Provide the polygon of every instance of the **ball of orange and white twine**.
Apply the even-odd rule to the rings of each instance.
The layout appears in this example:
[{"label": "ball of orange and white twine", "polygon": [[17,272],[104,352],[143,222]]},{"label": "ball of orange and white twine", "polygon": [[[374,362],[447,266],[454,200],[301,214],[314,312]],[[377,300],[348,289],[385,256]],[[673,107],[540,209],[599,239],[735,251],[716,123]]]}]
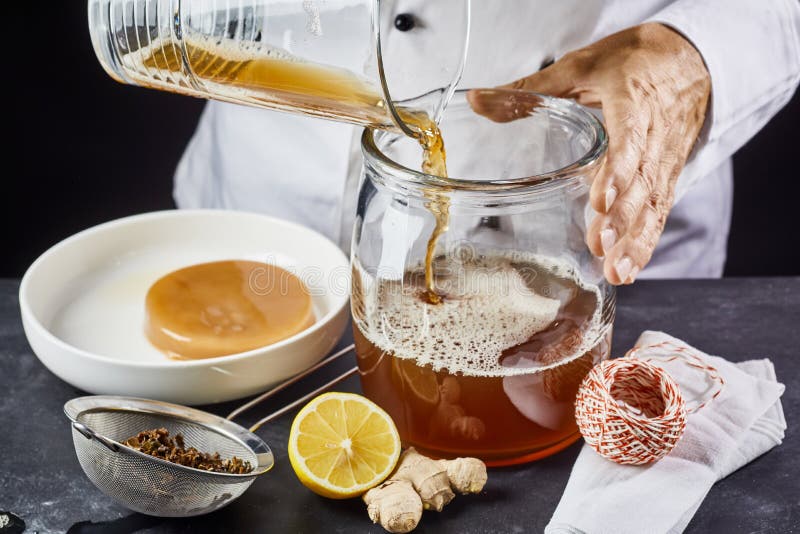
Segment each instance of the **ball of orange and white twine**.
[{"label": "ball of orange and white twine", "polygon": [[[590,371],[581,383],[575,403],[575,414],[579,429],[586,442],[605,458],[621,464],[643,465],[660,459],[672,450],[684,432],[687,415],[702,408],[721,392],[724,382],[718,371],[684,347],[667,342],[659,344],[633,348],[623,358],[601,362]],[[685,364],[703,371],[719,385],[707,399],[688,409],[679,386],[664,369],[647,361],[657,359],[667,362],[679,359]]]}]

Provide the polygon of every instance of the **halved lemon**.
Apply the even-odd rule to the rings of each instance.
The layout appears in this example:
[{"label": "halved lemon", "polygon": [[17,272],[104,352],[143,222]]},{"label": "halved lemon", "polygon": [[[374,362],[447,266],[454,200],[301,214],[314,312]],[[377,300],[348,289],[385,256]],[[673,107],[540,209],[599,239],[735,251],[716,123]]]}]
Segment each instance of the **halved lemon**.
[{"label": "halved lemon", "polygon": [[303,407],[293,421],[289,438],[288,453],[291,464],[300,482],[316,493],[329,498],[342,499],[358,496],[385,480],[395,467],[402,449],[398,432],[390,416],[373,402],[360,395],[349,393],[329,392],[316,397]]}]

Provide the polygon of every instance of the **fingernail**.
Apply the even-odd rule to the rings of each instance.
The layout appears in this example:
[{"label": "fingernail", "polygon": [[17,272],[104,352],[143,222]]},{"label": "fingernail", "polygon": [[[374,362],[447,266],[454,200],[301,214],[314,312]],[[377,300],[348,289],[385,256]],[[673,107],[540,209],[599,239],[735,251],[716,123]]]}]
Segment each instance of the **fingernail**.
[{"label": "fingernail", "polygon": [[607,254],[609,250],[613,247],[616,241],[617,237],[615,230],[611,228],[607,228],[600,232],[601,243],[603,250],[604,254]]},{"label": "fingernail", "polygon": [[633,266],[631,259],[629,257],[625,256],[617,262],[615,268],[618,275],[620,281],[625,282],[632,270]]},{"label": "fingernail", "polygon": [[610,209],[615,200],[617,196],[617,191],[615,187],[611,187],[606,191],[605,198],[605,208],[607,212]]},{"label": "fingernail", "polygon": [[640,269],[638,266],[634,266],[631,271],[626,282],[629,283],[633,283],[635,280],[640,271]]}]

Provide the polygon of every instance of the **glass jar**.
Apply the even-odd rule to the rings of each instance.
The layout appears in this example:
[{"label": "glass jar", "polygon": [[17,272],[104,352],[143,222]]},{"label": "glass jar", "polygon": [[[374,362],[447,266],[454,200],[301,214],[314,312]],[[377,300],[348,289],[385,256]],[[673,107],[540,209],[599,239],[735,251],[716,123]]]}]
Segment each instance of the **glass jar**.
[{"label": "glass jar", "polygon": [[[602,262],[590,253],[584,238],[592,212],[589,206],[589,182],[604,157],[608,141],[602,124],[584,108],[572,102],[514,90],[457,91],[440,125],[447,148],[451,179],[445,180],[419,171],[420,151],[415,143],[393,132],[368,130],[363,133],[364,176],[360,189],[352,245],[352,309],[357,358],[364,393],[392,415],[404,443],[437,457],[476,456],[493,465],[520,463],[544,457],[565,447],[580,437],[574,419],[574,399],[580,382],[595,363],[609,356],[615,304],[614,289],[603,279]],[[446,229],[433,246],[433,282],[441,303],[432,304],[426,293],[424,260],[439,211],[447,214]]]},{"label": "glass jar", "polygon": [[469,33],[470,0],[438,0],[432,22],[443,41],[425,56],[430,65],[408,65],[407,57],[415,57],[414,39],[389,39],[399,7],[396,3],[373,0],[247,0],[236,2],[210,0],[88,0],[89,30],[97,57],[108,74],[120,82],[201,97],[332,119],[380,128],[398,129],[412,136],[421,129],[404,111],[407,106],[436,120],[441,106],[462,74]]}]

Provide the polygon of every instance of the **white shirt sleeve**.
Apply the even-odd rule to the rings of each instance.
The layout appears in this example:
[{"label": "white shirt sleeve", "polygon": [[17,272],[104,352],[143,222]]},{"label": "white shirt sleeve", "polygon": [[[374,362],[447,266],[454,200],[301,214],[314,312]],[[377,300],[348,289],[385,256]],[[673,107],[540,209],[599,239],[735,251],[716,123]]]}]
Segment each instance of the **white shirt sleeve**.
[{"label": "white shirt sleeve", "polygon": [[678,183],[676,198],[680,198],[696,179],[707,174],[735,152],[762,128],[789,100],[800,82],[800,2],[793,0],[677,0],[650,18],[647,22],[658,22],[673,28],[687,38],[701,53],[711,77],[712,93],[705,123],[696,146]]}]

